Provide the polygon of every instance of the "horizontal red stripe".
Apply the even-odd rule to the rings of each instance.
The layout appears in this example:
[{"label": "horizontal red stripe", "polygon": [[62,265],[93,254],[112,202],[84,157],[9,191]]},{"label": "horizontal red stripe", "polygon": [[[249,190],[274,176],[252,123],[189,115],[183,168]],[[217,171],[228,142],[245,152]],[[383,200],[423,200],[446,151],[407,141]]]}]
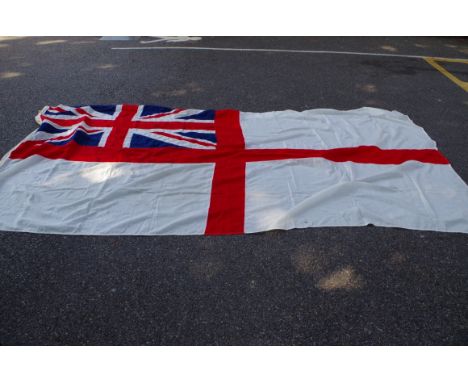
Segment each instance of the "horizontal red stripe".
[{"label": "horizontal red stripe", "polygon": [[215,150],[176,148],[134,148],[112,147],[104,147],[80,146],[76,142],[72,141],[62,146],[58,146],[46,143],[42,141],[27,141],[19,145],[10,155],[10,159],[24,159],[33,155],[39,155],[49,159],[62,159],[74,161],[95,162],[117,162],[140,163],[214,163],[220,155]]},{"label": "horizontal red stripe", "polygon": [[448,160],[437,150],[433,149],[383,149],[373,146],[364,146],[323,150],[291,149],[249,149],[243,150],[221,149],[213,150],[174,148],[117,148],[80,146],[73,141],[63,146],[50,145],[41,141],[27,141],[20,144],[10,155],[10,159],[24,159],[33,155],[39,155],[51,159],[62,159],[79,161],[98,162],[162,163],[206,163],[228,158],[244,162],[269,161],[290,159],[313,158],[321,157],[336,162],[344,162],[348,161],[357,163],[378,164],[400,164],[410,160],[433,164],[449,164]]},{"label": "horizontal red stripe", "polygon": [[436,164],[449,164],[449,162],[437,149],[382,149],[376,146],[359,146],[355,147],[338,148],[322,150],[298,149],[248,149],[242,152],[243,160],[247,162],[308,158],[320,157],[335,162],[350,162],[368,164],[400,164],[411,160],[425,163]]},{"label": "horizontal red stripe", "polygon": [[[215,131],[214,125],[210,123],[184,122],[163,122],[141,121],[129,121],[126,122],[126,128],[152,129],[157,128],[171,130],[192,130]],[[53,122],[64,127],[68,127],[83,122],[92,127],[113,127],[115,124],[115,120],[98,119],[85,116],[69,119],[53,118],[55,117],[42,115],[40,120]]]},{"label": "horizontal red stripe", "polygon": [[213,124],[209,123],[191,122],[161,122],[143,121],[132,121],[128,124],[128,128],[151,129],[156,128],[172,130],[203,130],[215,132],[215,128]]}]

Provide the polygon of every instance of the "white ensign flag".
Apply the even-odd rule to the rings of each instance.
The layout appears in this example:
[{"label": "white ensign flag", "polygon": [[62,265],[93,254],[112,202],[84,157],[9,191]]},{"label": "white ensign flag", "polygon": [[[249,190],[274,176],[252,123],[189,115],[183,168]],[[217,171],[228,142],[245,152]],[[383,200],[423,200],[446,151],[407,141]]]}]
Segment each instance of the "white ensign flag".
[{"label": "white ensign flag", "polygon": [[65,106],[45,107],[36,117],[39,127],[2,158],[0,165],[0,230],[25,232],[97,235],[236,234],[281,229],[327,226],[361,226],[369,224],[412,229],[468,233],[468,188],[423,129],[399,112],[370,108],[345,111],[326,109],[256,113],[222,110],[173,109],[156,105],[121,105]]}]

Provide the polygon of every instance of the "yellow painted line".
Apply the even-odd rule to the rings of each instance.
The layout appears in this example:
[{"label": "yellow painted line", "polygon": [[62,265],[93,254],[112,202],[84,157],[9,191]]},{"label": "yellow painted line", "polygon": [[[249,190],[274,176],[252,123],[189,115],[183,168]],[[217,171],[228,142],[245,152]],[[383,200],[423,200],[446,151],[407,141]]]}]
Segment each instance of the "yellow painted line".
[{"label": "yellow painted line", "polygon": [[425,61],[429,63],[433,67],[460,87],[468,93],[468,82],[463,81],[458,78],[437,63],[437,61],[442,62],[452,62],[468,64],[468,60],[462,59],[451,59],[432,57],[424,57]]},{"label": "yellow painted line", "polygon": [[438,61],[451,62],[459,63],[463,63],[468,64],[468,59],[452,58],[433,57],[432,57],[427,57]]}]

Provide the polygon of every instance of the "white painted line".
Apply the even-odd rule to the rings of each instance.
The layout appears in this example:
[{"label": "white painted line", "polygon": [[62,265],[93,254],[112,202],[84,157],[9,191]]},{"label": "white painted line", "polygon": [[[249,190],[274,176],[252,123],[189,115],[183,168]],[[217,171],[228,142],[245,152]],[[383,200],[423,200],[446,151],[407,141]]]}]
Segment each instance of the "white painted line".
[{"label": "white painted line", "polygon": [[158,42],[179,42],[194,41],[198,41],[202,39],[202,37],[181,36],[150,36],[153,37],[157,37],[154,39],[149,41],[147,40],[140,41],[141,44],[146,44]]},{"label": "white painted line", "polygon": [[407,55],[400,54],[378,53],[355,52],[345,51],[338,51],[316,50],[299,50],[277,49],[242,48],[226,48],[204,47],[195,47],[173,46],[147,46],[143,47],[139,46],[140,47],[113,47],[112,50],[198,50],[221,51],[258,52],[296,53],[323,54],[350,55],[370,56],[393,57],[423,59],[426,57],[430,57],[438,59],[451,59],[464,60],[467,58],[452,58],[431,56]]},{"label": "white painted line", "polygon": [[134,36],[102,36],[100,39],[100,41],[129,41],[138,39],[138,37]]}]

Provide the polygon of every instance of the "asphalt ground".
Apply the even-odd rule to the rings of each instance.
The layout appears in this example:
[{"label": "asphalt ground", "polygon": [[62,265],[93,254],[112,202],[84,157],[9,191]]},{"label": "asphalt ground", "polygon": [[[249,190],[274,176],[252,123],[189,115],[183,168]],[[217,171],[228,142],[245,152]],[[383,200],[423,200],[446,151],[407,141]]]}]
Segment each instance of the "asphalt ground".
[{"label": "asphalt ground", "polygon": [[[96,237],[0,232],[0,345],[407,345],[468,345],[468,235],[374,227],[350,228],[313,228],[235,236]],[[234,108],[247,111],[324,108],[349,109],[370,106],[400,111],[424,127],[464,181],[468,183],[468,93],[422,59],[402,57],[304,53],[209,50],[116,50],[111,48],[163,46],[320,50],[468,58],[468,39],[451,38],[204,38],[199,41],[142,43],[153,38],[129,41],[101,41],[97,38],[46,38],[0,39],[0,152],[2,156],[36,127],[33,117],[43,105],[141,103],[190,108]],[[468,79],[468,64],[448,63],[446,68],[463,81]]]}]

